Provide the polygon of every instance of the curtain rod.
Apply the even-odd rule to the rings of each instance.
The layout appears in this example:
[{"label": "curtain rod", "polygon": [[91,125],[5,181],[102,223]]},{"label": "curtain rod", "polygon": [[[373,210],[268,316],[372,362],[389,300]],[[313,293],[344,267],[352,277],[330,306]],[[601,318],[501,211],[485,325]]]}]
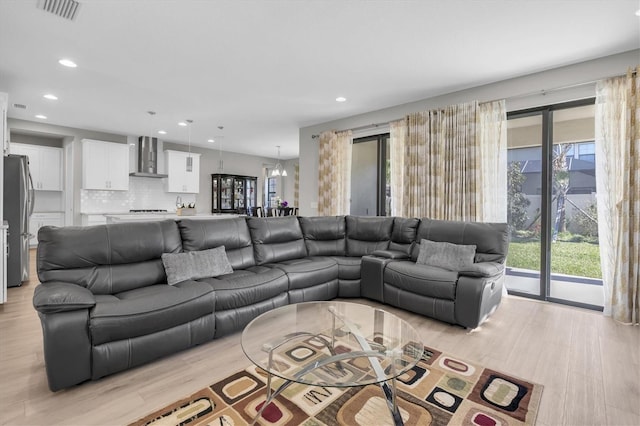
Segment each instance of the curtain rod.
[{"label": "curtain rod", "polygon": [[[373,123],[352,128],[343,130],[341,131],[345,131],[349,130],[354,131],[364,130],[372,128],[377,128],[377,127],[389,125],[391,121],[397,121],[395,120],[390,120],[390,121],[377,123]],[[320,137],[320,135],[318,134],[313,134],[311,139],[315,139]]]},{"label": "curtain rod", "polygon": [[[487,103],[502,100],[510,100],[524,98],[537,95],[545,96],[546,94],[555,92],[593,84],[606,79],[626,76],[628,74],[619,74],[617,75],[609,76],[594,80],[546,89],[540,89],[542,90],[528,92],[511,96],[505,98],[479,102],[480,103]],[[404,119],[404,117],[400,118],[392,119],[386,122],[374,123],[367,125],[360,126],[349,129],[341,130],[345,131],[349,130],[354,131],[363,130],[388,125],[392,122]],[[638,69],[630,71],[631,76],[637,76]],[[312,134],[312,139],[317,139],[321,135],[317,134]]]}]

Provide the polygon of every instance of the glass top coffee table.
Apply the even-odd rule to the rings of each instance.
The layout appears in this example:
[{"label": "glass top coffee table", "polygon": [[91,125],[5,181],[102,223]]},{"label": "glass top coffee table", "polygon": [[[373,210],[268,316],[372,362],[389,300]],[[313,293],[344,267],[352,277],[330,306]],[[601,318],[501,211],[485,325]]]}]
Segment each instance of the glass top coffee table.
[{"label": "glass top coffee table", "polygon": [[[380,384],[395,424],[403,424],[396,402],[396,378],[412,368],[422,357],[424,348],[415,329],[407,322],[386,311],[366,305],[346,302],[331,301],[327,302],[307,302],[280,307],[260,315],[247,325],[242,334],[242,348],[247,357],[258,367],[267,372],[267,392],[265,400],[252,422],[260,418],[264,409],[284,390],[293,383],[298,383],[317,386],[346,387]],[[275,391],[271,391],[271,379],[273,375],[284,379],[284,383]]]}]

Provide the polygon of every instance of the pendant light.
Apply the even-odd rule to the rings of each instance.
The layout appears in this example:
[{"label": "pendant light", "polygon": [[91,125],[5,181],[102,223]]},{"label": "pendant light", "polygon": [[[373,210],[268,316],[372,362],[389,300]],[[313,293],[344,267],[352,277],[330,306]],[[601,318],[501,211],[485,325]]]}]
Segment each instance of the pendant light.
[{"label": "pendant light", "polygon": [[281,176],[286,177],[287,173],[285,169],[281,166],[280,161],[280,147],[278,144],[277,149],[278,154],[277,159],[277,163],[271,174],[272,177]]},{"label": "pendant light", "polygon": [[191,126],[193,122],[193,120],[185,120],[188,124],[188,155],[186,159],[186,171],[188,172],[192,172],[193,170],[193,159],[191,155]]},{"label": "pendant light", "polygon": [[[222,136],[217,139],[219,139],[218,143],[219,141],[219,173],[222,173],[224,170],[224,166],[222,156],[222,141],[223,137]],[[221,132],[222,131],[224,127],[222,126],[218,126],[218,128]]]}]

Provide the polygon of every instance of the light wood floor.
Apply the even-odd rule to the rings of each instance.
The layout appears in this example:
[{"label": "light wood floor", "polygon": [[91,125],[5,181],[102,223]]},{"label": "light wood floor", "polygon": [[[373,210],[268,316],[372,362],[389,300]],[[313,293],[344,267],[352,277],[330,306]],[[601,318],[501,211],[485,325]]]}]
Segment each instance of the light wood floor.
[{"label": "light wood floor", "polygon": [[[537,423],[541,425],[640,425],[640,328],[619,325],[596,312],[507,296],[497,311],[481,328],[471,331],[448,325],[389,307],[384,308],[410,321],[420,333],[425,344],[464,359],[545,385]],[[116,425],[125,424],[249,365],[241,349],[239,333],[174,355],[141,367],[55,393],[50,392],[47,387],[43,360],[42,337],[39,320],[31,302],[34,288],[38,282],[35,278],[21,287],[9,289],[7,303],[0,306],[0,423],[10,425]],[[361,303],[376,304],[362,299]]]}]

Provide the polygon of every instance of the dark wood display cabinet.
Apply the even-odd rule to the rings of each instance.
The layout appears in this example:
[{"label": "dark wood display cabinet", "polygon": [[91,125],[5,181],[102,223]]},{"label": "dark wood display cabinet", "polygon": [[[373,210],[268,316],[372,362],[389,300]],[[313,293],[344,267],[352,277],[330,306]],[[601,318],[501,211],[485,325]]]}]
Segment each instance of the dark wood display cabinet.
[{"label": "dark wood display cabinet", "polygon": [[225,174],[212,174],[212,213],[227,213],[250,214],[255,209],[257,202],[257,177],[253,176],[248,176]]}]

